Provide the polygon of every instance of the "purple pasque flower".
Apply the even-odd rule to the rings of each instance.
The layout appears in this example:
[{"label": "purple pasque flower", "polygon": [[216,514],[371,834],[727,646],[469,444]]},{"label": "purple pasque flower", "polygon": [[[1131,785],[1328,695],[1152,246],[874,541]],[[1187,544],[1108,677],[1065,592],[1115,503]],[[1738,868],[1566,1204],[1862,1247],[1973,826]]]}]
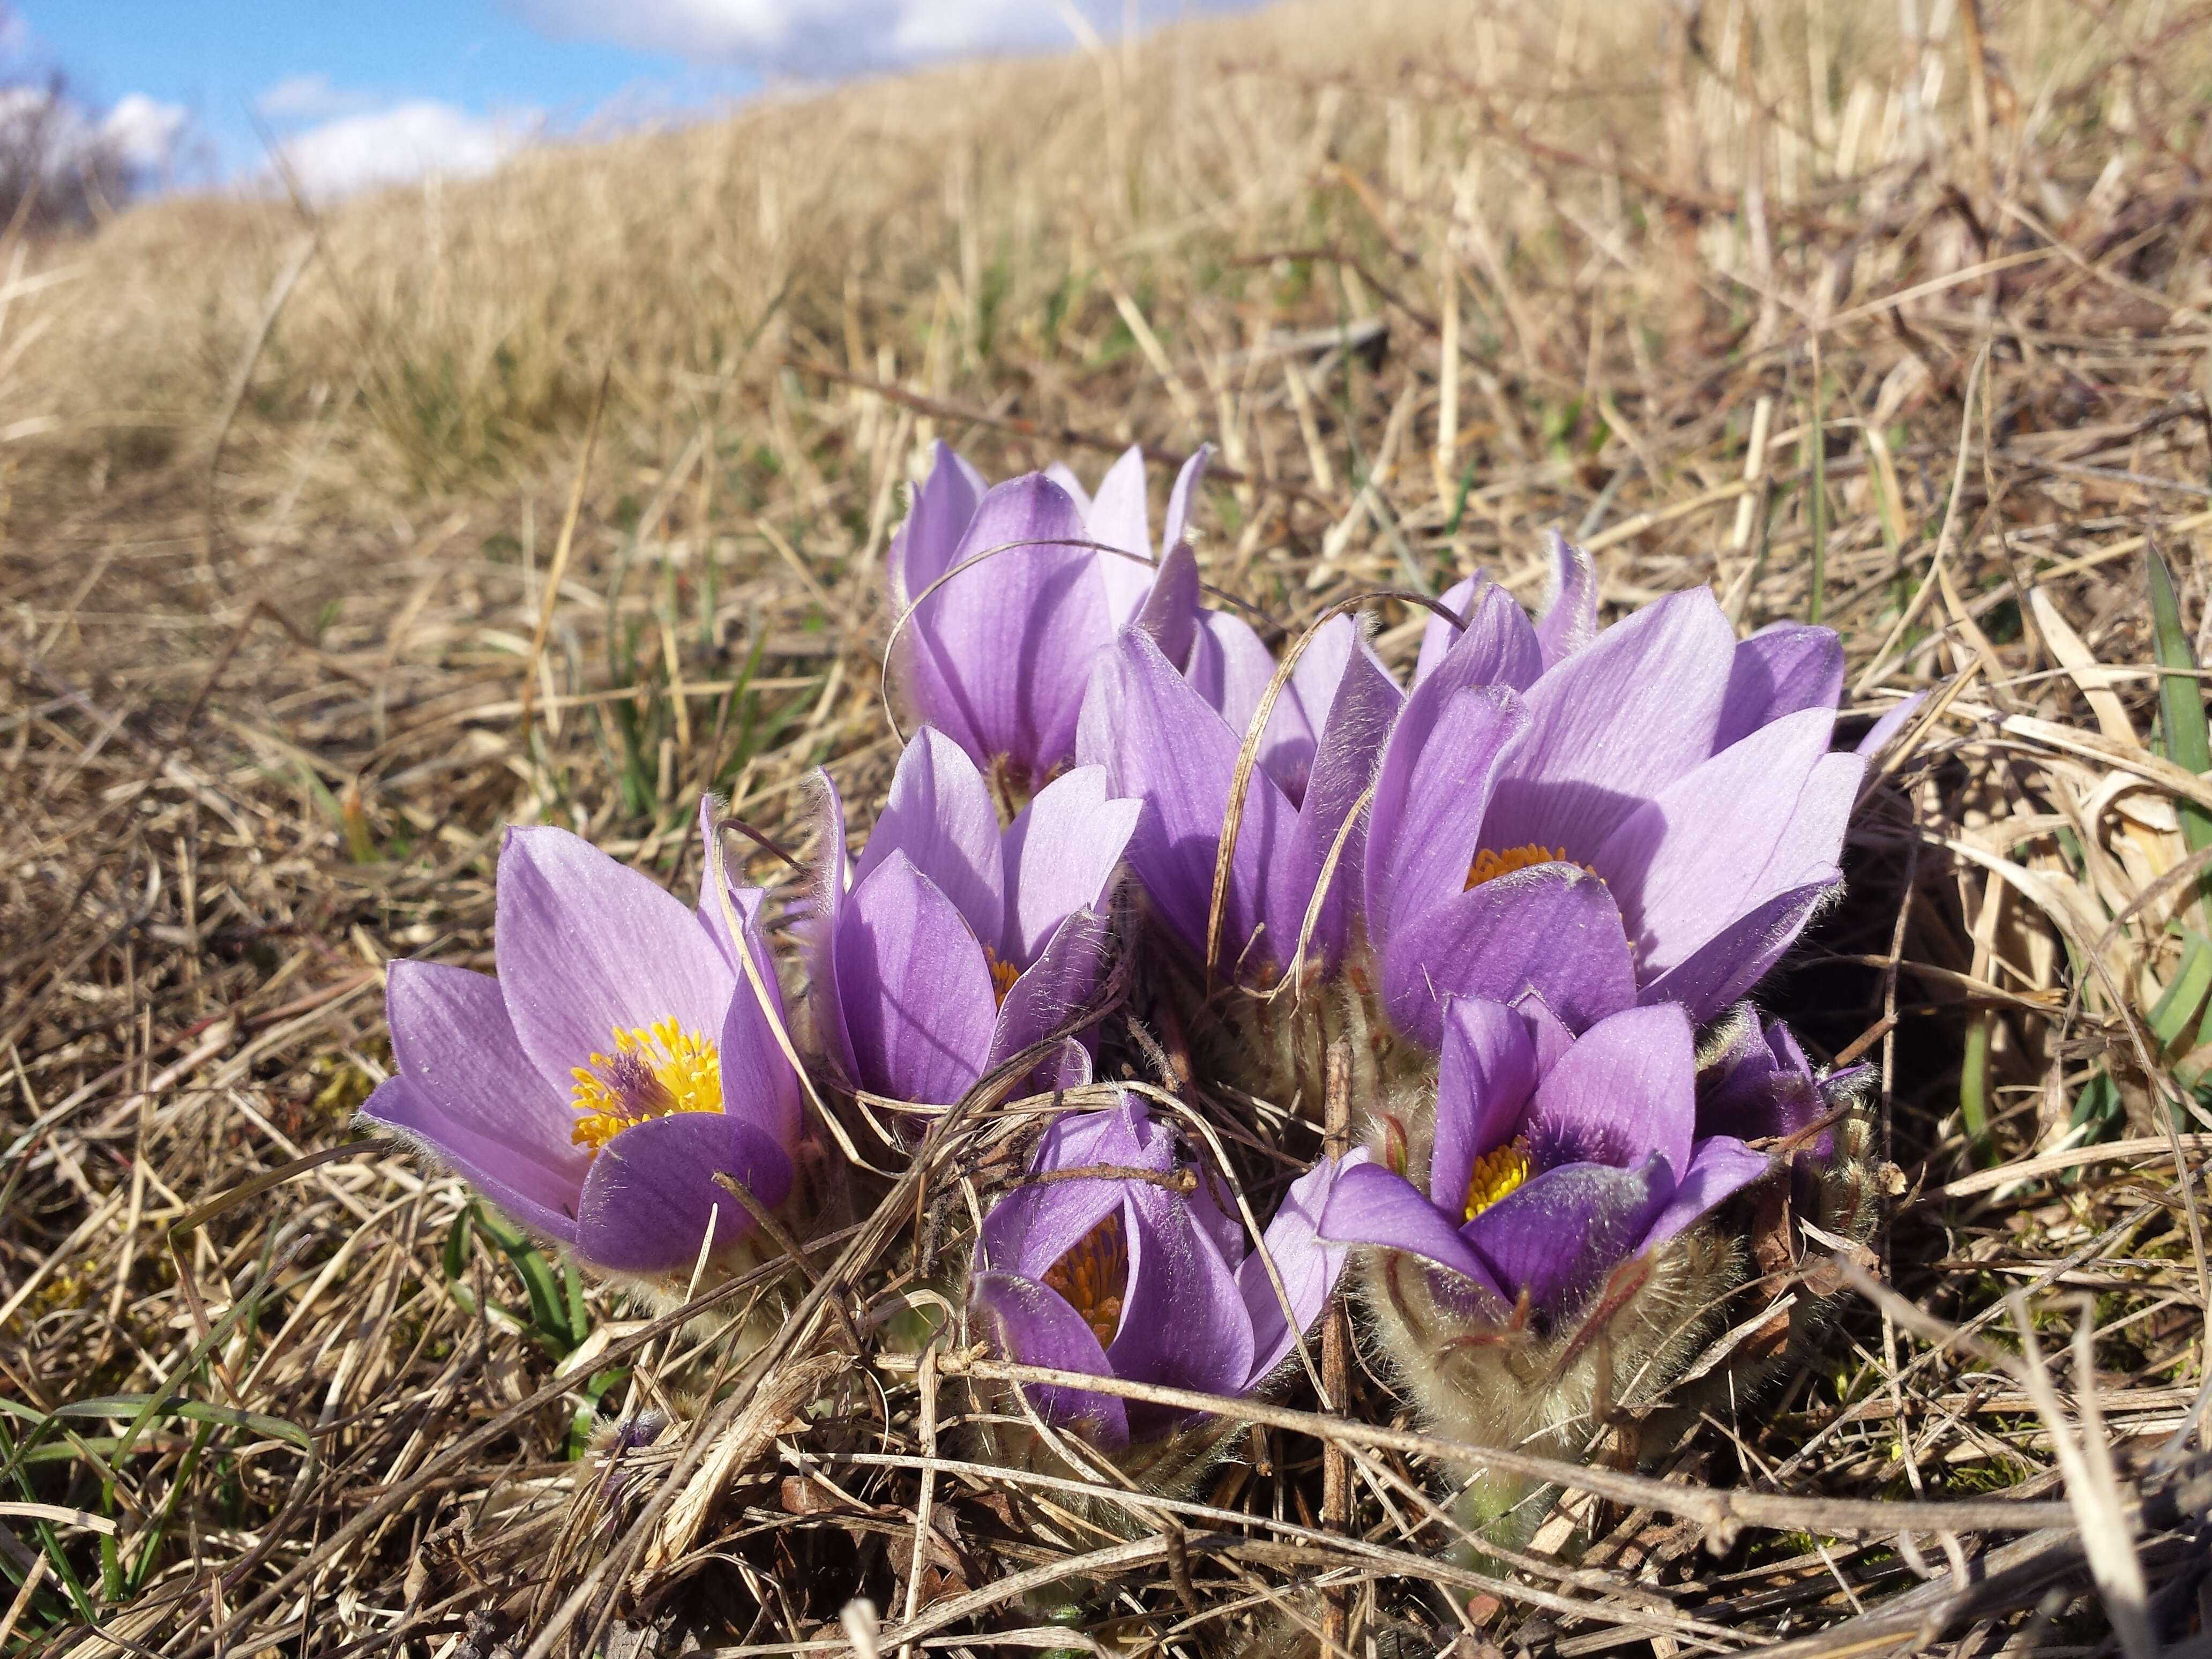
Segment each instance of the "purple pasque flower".
[{"label": "purple pasque flower", "polygon": [[[1355,702],[1346,708],[1362,717],[1369,729],[1369,761],[1403,698],[1351,616],[1336,616],[1321,624],[1299,655],[1272,710],[1257,752],[1257,763],[1295,808],[1304,805],[1339,691],[1352,674]],[[1252,625],[1229,611],[1201,607],[1185,678],[1242,742],[1278,666],[1277,659]]]},{"label": "purple pasque flower", "polygon": [[[1701,1134],[1729,1134],[1747,1141],[1791,1140],[1854,1103],[1873,1078],[1873,1068],[1862,1063],[1816,1075],[1793,1033],[1781,1020],[1764,1020],[1749,1004],[1741,1004],[1728,1012],[1708,1035],[1698,1081],[1698,1132]],[[1833,1133],[1823,1132],[1806,1149],[1822,1159],[1832,1154]]]},{"label": "purple pasque flower", "polygon": [[951,736],[981,768],[1001,769],[1015,793],[1035,787],[1074,756],[1077,719],[1092,662],[1125,626],[1146,629],[1177,662],[1191,650],[1198,586],[1196,567],[1182,536],[1189,504],[1209,452],[1202,450],[1183,466],[1169,501],[1163,554],[1156,559],[1149,538],[1142,455],[1133,447],[1108,474],[1095,498],[1086,498],[1066,470],[1026,475],[989,489],[972,467],[943,444],[887,558],[891,600],[903,618],[893,641],[886,674],[913,715]]},{"label": "purple pasque flower", "polygon": [[1575,1030],[1638,1002],[1679,1001],[1700,1022],[1741,995],[1778,960],[1841,878],[1837,860],[1864,762],[1828,750],[1843,667],[1838,636],[1826,629],[1780,624],[1741,642],[1708,588],[1671,594],[1599,633],[1588,556],[1559,541],[1561,598],[1538,625],[1500,587],[1473,578],[1447,595],[1465,626],[1432,622],[1407,702],[1384,751],[1367,828],[1363,899],[1385,1011],[1402,1031],[1431,1046],[1441,1039],[1443,1002],[1455,995],[1510,999],[1530,987]]},{"label": "purple pasque flower", "polygon": [[1728,1196],[1766,1173],[1770,1162],[1731,1135],[1697,1135],[1697,1071],[1690,1022],[1679,1005],[1663,1004],[1617,1012],[1576,1038],[1533,996],[1511,1006],[1479,999],[1455,1000],[1448,1009],[1425,1187],[1407,1179],[1401,1139],[1390,1162],[1346,1170],[1320,1216],[1322,1238],[1409,1253],[1454,1274],[1483,1322],[1502,1325],[1522,1303],[1550,1326],[1572,1319],[1618,1265],[1661,1248]]},{"label": "purple pasque flower", "polygon": [[1046,467],[1044,476],[1060,487],[1077,505],[1091,540],[1138,558],[1102,557],[1098,562],[1118,628],[1136,620],[1154,581],[1154,572],[1146,569],[1186,540],[1190,507],[1213,453],[1211,445],[1202,445],[1183,463],[1171,488],[1157,551],[1151,542],[1144,459],[1140,446],[1131,445],[1103,477],[1095,495],[1086,491],[1070,468],[1057,461]]},{"label": "purple pasque flower", "polygon": [[[1248,787],[1229,878],[1218,964],[1224,976],[1263,985],[1289,966],[1324,866],[1340,836],[1345,839],[1308,948],[1312,956],[1333,964],[1346,945],[1362,827],[1355,813],[1402,695],[1347,616],[1326,623],[1299,659],[1271,715]],[[1205,954],[1218,847],[1229,809],[1239,750],[1275,664],[1252,629],[1236,617],[1205,612],[1187,677],[1142,630],[1127,629],[1097,665],[1078,731],[1078,758],[1103,767],[1116,790],[1142,798],[1146,811],[1130,846],[1130,863],[1165,923],[1194,956]]]},{"label": "purple pasque flower", "polygon": [[1726,1134],[1759,1145],[1789,1169],[1788,1206],[1826,1233],[1861,1242],[1869,1237],[1881,1212],[1881,1170],[1870,1150],[1871,1129],[1864,1114],[1856,1109],[1877,1075],[1870,1065],[1859,1064],[1815,1073],[1791,1031],[1780,1020],[1766,1021],[1747,1002],[1728,1010],[1705,1033],[1698,1080],[1697,1127],[1699,1135]]},{"label": "purple pasque flower", "polygon": [[[1115,1109],[1063,1115],[1047,1131],[1029,1168],[1031,1178],[1099,1166],[1118,1173],[1022,1186],[1000,1200],[983,1218],[967,1301],[975,1333],[1013,1362],[1236,1397],[1252,1392],[1283,1362],[1333,1293],[1347,1251],[1316,1238],[1314,1223],[1339,1183],[1366,1159],[1363,1150],[1334,1164],[1325,1160],[1292,1182],[1262,1239],[1267,1256],[1248,1252],[1243,1231],[1216,1197],[1212,1180],[1179,1162],[1173,1135],[1127,1095]],[[1030,1396],[1047,1420],[1080,1425],[1109,1451],[1165,1437],[1188,1419],[1184,1413],[1091,1390],[1037,1386]],[[1271,1259],[1286,1296],[1279,1296],[1265,1262]]]},{"label": "purple pasque flower", "polygon": [[[1042,1039],[1097,995],[1109,939],[1104,912],[1140,810],[1137,800],[1115,798],[1102,769],[1079,767],[1046,786],[1003,831],[982,773],[952,738],[925,726],[905,747],[883,811],[856,865],[848,865],[842,802],[823,774],[823,893],[809,925],[812,1003],[818,1037],[844,1082],[870,1093],[915,1103],[951,1104],[994,1067]],[[1087,1060],[1068,1053],[1055,1082],[1087,1081]]]},{"label": "purple pasque flower", "polygon": [[[495,945],[497,979],[437,963],[398,960],[389,966],[386,1005],[396,1072],[365,1103],[363,1115],[457,1172],[518,1222],[601,1269],[652,1275],[690,1267],[712,1222],[717,1250],[735,1245],[753,1229],[752,1218],[714,1176],[737,1180],[768,1209],[783,1203],[792,1185],[801,1124],[799,1083],[743,967],[720,901],[704,886],[696,910],[564,830],[510,829],[498,861]],[[779,1023],[782,1014],[772,964],[754,927],[763,895],[732,887],[730,896]],[[702,801],[702,829],[711,834],[712,802]]]}]

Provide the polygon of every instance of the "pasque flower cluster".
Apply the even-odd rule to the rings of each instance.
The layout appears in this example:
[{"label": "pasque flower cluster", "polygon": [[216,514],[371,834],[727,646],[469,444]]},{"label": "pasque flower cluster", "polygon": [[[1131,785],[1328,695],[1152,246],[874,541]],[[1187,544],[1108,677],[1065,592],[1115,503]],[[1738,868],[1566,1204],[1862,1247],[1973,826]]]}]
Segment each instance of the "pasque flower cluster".
[{"label": "pasque flower cluster", "polygon": [[[396,1070],[365,1109],[586,1264],[655,1284],[756,1249],[757,1212],[782,1211],[803,1235],[823,1191],[848,1178],[820,1115],[857,1103],[910,1149],[931,1117],[996,1079],[998,1097],[1082,1093],[1028,1145],[1016,1176],[983,1212],[957,1291],[970,1336],[1019,1365],[1237,1398],[1284,1372],[1351,1261],[1391,1358],[1433,1423],[1489,1444],[1565,1433],[1627,1361],[1662,1386],[1745,1271],[1739,1216],[1764,1182],[1820,1212],[1856,1152],[1850,1075],[1817,1076],[1790,1032],[1741,1004],[1840,886],[1843,838],[1865,763],[1832,746],[1843,653],[1828,629],[1780,623],[1741,640],[1708,589],[1674,593],[1601,629],[1591,560],[1554,537],[1553,596],[1534,619],[1497,583],[1473,574],[1437,600],[1402,679],[1347,613],[1291,638],[1287,667],[1246,617],[1206,602],[1189,536],[1206,456],[1181,469],[1154,541],[1141,455],[1125,454],[1091,495],[1061,467],[994,486],[941,444],[890,552],[887,683],[911,732],[857,851],[837,787],[819,778],[811,883],[786,912],[796,949],[771,948],[763,893],[726,884],[715,848],[696,906],[558,829],[511,830],[498,866],[496,979],[431,963],[394,963],[388,997]],[[1275,1218],[1253,1237],[1211,1139],[1131,1088],[1121,1024],[1097,1021],[1124,986],[1127,1010],[1190,1061],[1197,1110],[1257,1094],[1316,1117],[1313,1068],[1275,1063],[1319,1030],[1356,1051],[1354,1113],[1367,1144],[1337,1162],[1316,1155],[1250,1190]],[[993,1449],[1012,1458],[1069,1435],[1136,1469],[1197,1466],[1166,1450],[1221,1437],[1133,1392],[1060,1383],[1011,1395]]]}]

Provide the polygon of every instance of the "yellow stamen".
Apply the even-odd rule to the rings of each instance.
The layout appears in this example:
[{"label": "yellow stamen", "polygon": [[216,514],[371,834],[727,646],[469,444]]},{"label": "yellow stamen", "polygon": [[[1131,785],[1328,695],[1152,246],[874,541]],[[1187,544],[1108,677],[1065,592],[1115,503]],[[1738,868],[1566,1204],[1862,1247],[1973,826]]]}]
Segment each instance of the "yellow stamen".
[{"label": "yellow stamen", "polygon": [[1486,848],[1478,851],[1470,866],[1463,890],[1470,890],[1481,883],[1543,863],[1566,861],[1566,850],[1531,844],[1498,852]]},{"label": "yellow stamen", "polygon": [[1015,964],[1003,960],[987,945],[985,952],[996,1002],[1001,1007],[1022,970]]},{"label": "yellow stamen", "polygon": [[718,1046],[714,1041],[682,1030],[673,1018],[662,1019],[651,1027],[614,1028],[614,1053],[592,1053],[587,1066],[574,1068],[573,1105],[582,1116],[572,1130],[572,1143],[597,1152],[621,1132],[651,1118],[678,1112],[721,1111],[723,1103]]},{"label": "yellow stamen", "polygon": [[1531,1175],[1531,1162],[1524,1144],[1518,1140],[1493,1149],[1475,1161],[1469,1178],[1463,1218],[1470,1220],[1521,1187]]},{"label": "yellow stamen", "polygon": [[1110,1345],[1121,1322],[1129,1272],[1129,1256],[1120,1211],[1116,1210],[1095,1227],[1042,1275],[1043,1283],[1066,1300],[1084,1319],[1103,1347]]}]

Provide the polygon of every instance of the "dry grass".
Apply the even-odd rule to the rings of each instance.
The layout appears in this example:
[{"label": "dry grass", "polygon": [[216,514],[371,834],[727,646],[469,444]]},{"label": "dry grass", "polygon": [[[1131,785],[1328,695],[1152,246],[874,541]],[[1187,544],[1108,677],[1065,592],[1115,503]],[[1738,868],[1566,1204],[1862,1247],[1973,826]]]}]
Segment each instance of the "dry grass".
[{"label": "dry grass", "polygon": [[[2051,1652],[2205,1642],[2205,1107],[2190,952],[2212,790],[2190,770],[2191,627],[2158,651],[2141,547],[2172,562],[2188,623],[2208,613],[2206,351],[2212,340],[2203,13],[2149,2],[1960,3],[1929,41],[1829,0],[1765,6],[1533,6],[1310,4],[1058,63],[954,69],[349,205],[313,225],[280,207],[171,202],[15,263],[0,319],[0,453],[8,465],[0,1091],[0,1650],[179,1656],[843,1650],[1296,1651],[1333,1588],[1365,1659],[1437,1650]],[[696,876],[688,805],[708,787],[781,836],[817,763],[866,803],[890,773],[878,683],[882,547],[932,434],[1002,474],[1074,449],[1218,442],[1230,469],[1201,514],[1207,578],[1285,627],[1368,587],[1441,585],[1476,563],[1533,587],[1546,526],[1595,548],[1611,604],[1710,580],[1746,625],[1817,614],[1844,631],[1860,707],[1941,684],[1863,807],[1848,896],[1765,996],[1820,1048],[1883,1061],[1875,1133],[1895,1175],[1872,1279],[1814,1240],[1777,1285],[1844,1295],[1832,1336],[1765,1394],[1606,1425],[1665,1487],[1593,1468],[1525,1557],[1461,1569],[1434,1507],[1453,1468],[1357,1352],[1346,1415],[1285,1395],[1196,1504],[1090,1494],[963,1463],[962,1357],[915,1364],[870,1321],[962,1239],[1008,1120],[989,1111],[866,1196],[861,1224],[816,1246],[813,1291],[753,1361],[722,1340],[757,1286],[653,1322],[606,1288],[533,1310],[514,1258],[468,1224],[463,1189],[347,1128],[385,1061],[380,969],[394,954],[487,966],[493,853],[506,821],[562,821],[672,882]],[[665,1405],[680,1427],[615,1463],[576,1455],[624,1401]],[[1324,1444],[1354,1452],[1351,1522],[1319,1522]],[[602,379],[607,410],[571,537],[562,514]],[[1417,617],[1382,605],[1383,649],[1405,662]]]}]

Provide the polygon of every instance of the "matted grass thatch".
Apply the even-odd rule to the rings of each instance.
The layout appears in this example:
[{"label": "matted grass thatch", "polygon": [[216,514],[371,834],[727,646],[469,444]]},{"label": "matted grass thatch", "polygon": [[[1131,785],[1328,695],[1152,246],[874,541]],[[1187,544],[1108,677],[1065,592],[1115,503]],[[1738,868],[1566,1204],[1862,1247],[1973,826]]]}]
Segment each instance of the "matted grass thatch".
[{"label": "matted grass thatch", "polygon": [[[2203,1064],[2212,801],[2202,714],[2212,311],[2207,15],[2157,0],[1584,3],[1305,3],[1045,62],[969,66],[757,106],[692,131],[530,154],[490,179],[398,191],[311,215],[281,202],[156,202],[79,243],[0,249],[0,1649],[9,1654],[554,1654],[1310,1651],[1324,1623],[1360,1656],[1761,1649],[1789,1654],[2207,1651]],[[750,1361],[724,1340],[753,1292],[742,1283],[660,1318],[501,1244],[458,1185],[348,1126],[386,1063],[380,975],[397,954],[485,967],[501,825],[559,822],[676,884],[700,790],[787,843],[810,768],[828,763],[851,803],[879,797],[894,754],[878,693],[883,549],[933,436],[997,475],[1121,447],[1222,450],[1200,517],[1206,579],[1291,631],[1340,598],[1487,568],[1533,596],[1552,526],[1595,550],[1612,607],[1710,581],[1745,627],[1793,617],[1843,630],[1856,711],[1934,690],[1862,803],[1847,896],[1763,996],[1826,1056],[1875,1058],[1889,1212],[1872,1253],[1804,1243],[1777,1293],[1840,1297],[1832,1336],[1765,1394],[1671,1415],[1624,1404],[1528,1552],[1459,1567],[1437,1503],[1465,1458],[1419,1437],[1355,1339],[1348,1411],[1285,1394],[1196,1503],[1062,1486],[964,1461],[967,1354],[880,1340],[1036,1102],[978,1113],[908,1169],[852,1125],[890,1171],[856,1225],[817,1243],[801,1312]],[[1408,661],[1419,616],[1382,603],[1380,648]],[[609,1443],[618,1412],[653,1407],[675,1426]],[[1328,1460],[1350,1477],[1348,1519],[1323,1514]],[[2147,551],[2178,589],[2154,607]]]}]

